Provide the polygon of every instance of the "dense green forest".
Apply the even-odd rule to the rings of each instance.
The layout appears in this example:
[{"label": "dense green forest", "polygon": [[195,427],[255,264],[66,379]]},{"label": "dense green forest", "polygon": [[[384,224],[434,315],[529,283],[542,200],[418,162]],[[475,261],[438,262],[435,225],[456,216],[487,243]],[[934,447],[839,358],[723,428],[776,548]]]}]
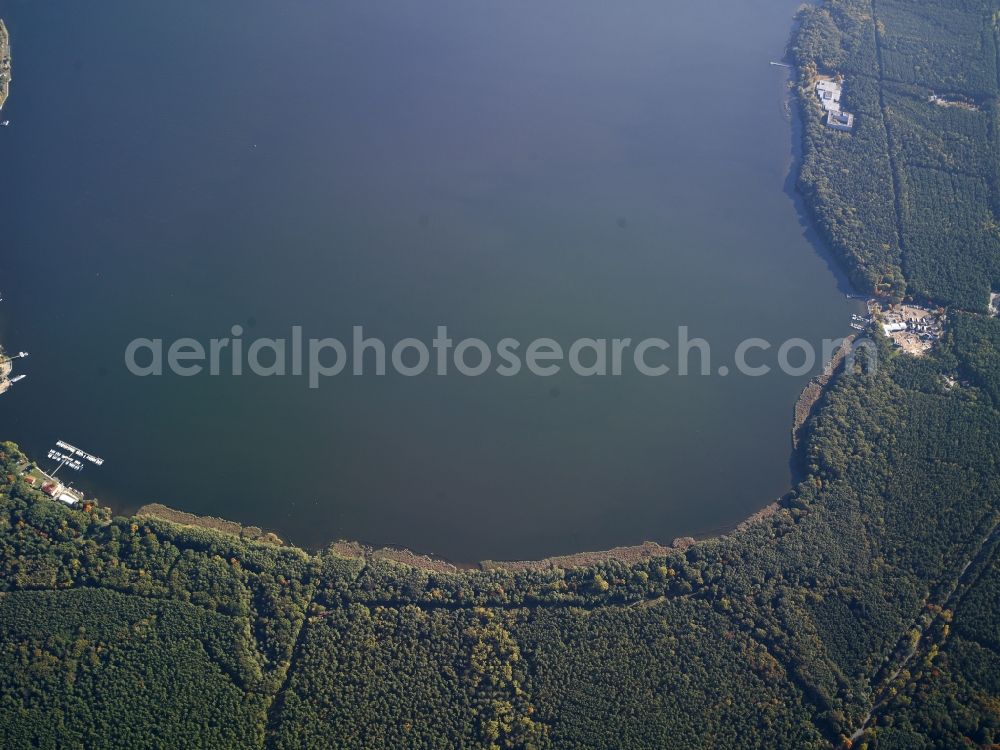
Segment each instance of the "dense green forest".
[{"label": "dense green forest", "polygon": [[[332,548],[316,555],[198,528],[66,508],[27,486],[20,476],[28,462],[11,443],[3,446],[0,611],[4,630],[0,730],[4,747],[134,746],[136,737],[155,737],[157,747],[186,745],[304,747],[830,747],[854,733],[910,647],[914,633],[934,637],[942,609],[954,610],[953,627],[988,628],[997,605],[995,590],[960,596],[966,562],[993,563],[1000,471],[996,446],[1000,425],[989,375],[997,350],[961,347],[958,332],[934,357],[916,361],[881,344],[882,366],[868,373],[862,366],[837,378],[811,421],[802,457],[808,474],[776,514],[735,533],[631,566],[612,561],[588,568],[440,573],[381,559],[343,556]],[[988,693],[981,696],[974,730],[985,736],[999,720]],[[894,721],[896,704],[884,704],[867,729],[874,738]],[[926,692],[916,671],[902,676]],[[959,375],[967,385],[950,385],[944,375]],[[960,700],[937,692],[934,700]]]},{"label": "dense green forest", "polygon": [[[100,507],[70,510],[23,481],[29,461],[12,442],[0,445],[0,741],[2,747],[547,748],[988,748],[1000,738],[1000,321],[984,316],[989,289],[1000,287],[997,223],[997,4],[970,0],[833,0],[802,11],[793,46],[804,125],[804,153],[800,184],[818,224],[859,285],[899,299],[908,295],[954,307],[943,344],[922,359],[901,354],[875,333],[876,361],[860,358],[834,377],[806,425],[797,455],[802,479],[773,513],[730,534],[634,564],[613,560],[585,567],[496,568],[442,573],[335,546],[317,553],[144,517],[124,519]],[[811,89],[815,71],[845,75],[845,107],[858,115],[853,133],[824,128]]]},{"label": "dense green forest", "polygon": [[[994,0],[905,1],[901,0],[834,0],[804,11],[792,51],[800,73],[799,92],[805,123],[805,155],[799,183],[832,247],[846,262],[858,286],[894,298],[913,298],[985,312],[990,291],[1000,286],[1000,164],[997,56],[997,6]],[[845,75],[844,106],[857,117],[854,133],[838,133],[822,125],[820,109],[810,98],[815,73]]]}]

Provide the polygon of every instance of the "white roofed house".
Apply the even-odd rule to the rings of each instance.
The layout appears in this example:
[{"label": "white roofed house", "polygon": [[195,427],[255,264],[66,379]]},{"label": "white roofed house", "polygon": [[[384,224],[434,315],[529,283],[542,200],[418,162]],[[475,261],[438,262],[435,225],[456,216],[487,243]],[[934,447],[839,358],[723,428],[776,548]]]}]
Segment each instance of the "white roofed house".
[{"label": "white roofed house", "polygon": [[841,110],[841,101],[843,90],[841,80],[823,76],[817,80],[815,89],[817,97],[826,115],[824,122],[827,126],[837,130],[846,131],[852,130],[854,122],[853,114]]},{"label": "white roofed house", "polygon": [[816,88],[816,92],[822,107],[829,112],[839,112],[842,93],[842,87],[837,81],[828,79],[820,79],[817,83]]},{"label": "white roofed house", "polygon": [[854,118],[853,114],[845,112],[831,112],[827,112],[826,125],[832,128],[839,130],[848,131],[852,130],[854,122]]}]

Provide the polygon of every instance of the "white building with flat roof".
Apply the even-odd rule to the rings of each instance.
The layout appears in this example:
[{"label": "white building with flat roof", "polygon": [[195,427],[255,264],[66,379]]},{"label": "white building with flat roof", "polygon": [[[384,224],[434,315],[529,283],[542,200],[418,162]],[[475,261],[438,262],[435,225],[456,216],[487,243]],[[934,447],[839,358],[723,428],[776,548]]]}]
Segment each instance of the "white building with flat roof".
[{"label": "white building with flat roof", "polygon": [[835,112],[832,111],[827,113],[826,125],[837,130],[848,131],[852,130],[854,122],[854,118],[853,114],[841,111]]},{"label": "white building with flat roof", "polygon": [[815,91],[820,103],[827,115],[824,122],[827,126],[837,130],[846,131],[852,130],[854,122],[853,114],[841,110],[842,86],[841,81],[827,77],[822,77],[817,80]]},{"label": "white building with flat roof", "polygon": [[822,79],[817,82],[816,88],[816,92],[822,107],[828,112],[840,112],[840,104],[842,93],[842,87],[836,80]]}]

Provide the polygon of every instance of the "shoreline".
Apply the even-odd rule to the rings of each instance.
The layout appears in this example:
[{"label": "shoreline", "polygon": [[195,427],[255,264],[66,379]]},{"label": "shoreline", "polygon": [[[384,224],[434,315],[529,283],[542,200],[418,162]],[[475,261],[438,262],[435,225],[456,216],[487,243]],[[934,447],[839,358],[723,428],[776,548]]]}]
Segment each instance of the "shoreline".
[{"label": "shoreline", "polygon": [[264,530],[256,526],[245,526],[237,522],[214,516],[201,516],[175,509],[159,503],[151,503],[140,507],[129,517],[134,518],[154,518],[177,525],[204,528],[245,539],[262,542],[276,546],[295,546],[287,544],[278,536],[272,532]]},{"label": "shoreline", "polygon": [[841,365],[856,337],[855,335],[849,335],[841,346],[834,354],[829,363],[825,365],[823,372],[813,377],[802,390],[794,406],[793,424],[791,432],[793,454],[798,453],[799,446],[804,438],[803,430],[832,377]]},{"label": "shoreline", "polygon": [[9,33],[5,24],[2,18],[0,18],[0,109],[1,111],[9,95],[9,86],[11,79],[11,69],[10,50]]},{"label": "shoreline", "polygon": [[12,371],[12,360],[8,357],[2,345],[0,345],[0,394],[5,393],[11,387],[11,382],[9,378]]},{"label": "shoreline", "polygon": [[473,571],[507,571],[512,572],[582,568],[587,568],[609,562],[619,562],[628,566],[688,549],[703,542],[745,532],[756,524],[772,517],[784,508],[783,502],[785,495],[759,509],[736,524],[697,536],[676,537],[668,546],[649,540],[637,544],[618,546],[604,550],[583,551],[529,560],[496,560],[486,559],[475,562],[454,561],[433,554],[421,553],[399,546],[374,546],[351,540],[336,540],[321,548],[312,549],[282,540],[278,535],[255,526],[245,526],[237,522],[210,515],[198,515],[175,509],[160,503],[154,503],[142,506],[127,518],[150,519],[176,526],[202,529],[253,542],[299,550],[311,555],[330,550],[341,558],[386,561],[432,572],[456,574]]}]

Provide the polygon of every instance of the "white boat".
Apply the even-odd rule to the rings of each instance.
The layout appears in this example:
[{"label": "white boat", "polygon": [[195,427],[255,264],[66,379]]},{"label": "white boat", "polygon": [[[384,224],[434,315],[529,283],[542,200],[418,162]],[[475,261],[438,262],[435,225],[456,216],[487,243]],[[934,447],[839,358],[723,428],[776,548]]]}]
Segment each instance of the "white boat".
[{"label": "white boat", "polygon": [[10,125],[10,121],[8,120],[2,120],[4,121],[0,122],[0,126],[6,127]]},{"label": "white boat", "polygon": [[14,377],[10,379],[11,384],[16,383],[24,379],[26,376],[25,374],[21,374]]}]

